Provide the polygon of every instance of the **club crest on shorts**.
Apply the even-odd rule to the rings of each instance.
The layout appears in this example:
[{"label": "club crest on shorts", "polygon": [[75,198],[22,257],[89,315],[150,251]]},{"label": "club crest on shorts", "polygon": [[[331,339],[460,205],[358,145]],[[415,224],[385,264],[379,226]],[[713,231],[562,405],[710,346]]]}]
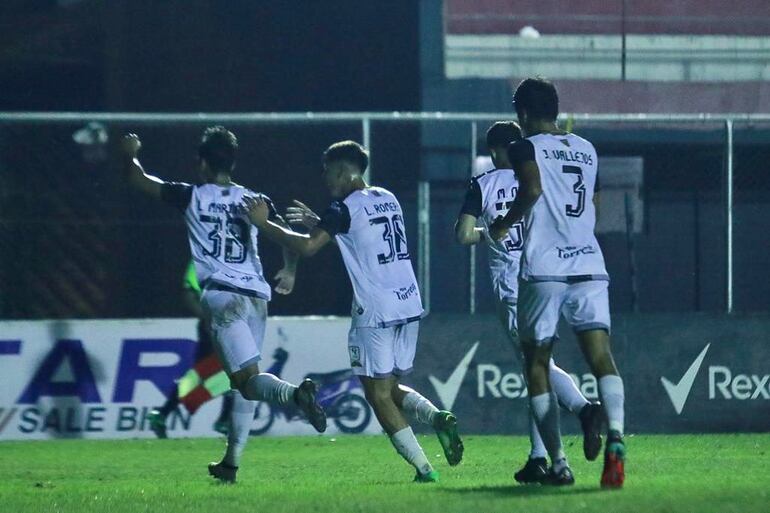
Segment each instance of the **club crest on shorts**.
[{"label": "club crest on shorts", "polygon": [[349,352],[351,367],[363,367],[361,361],[360,348],[357,346],[348,346]]}]

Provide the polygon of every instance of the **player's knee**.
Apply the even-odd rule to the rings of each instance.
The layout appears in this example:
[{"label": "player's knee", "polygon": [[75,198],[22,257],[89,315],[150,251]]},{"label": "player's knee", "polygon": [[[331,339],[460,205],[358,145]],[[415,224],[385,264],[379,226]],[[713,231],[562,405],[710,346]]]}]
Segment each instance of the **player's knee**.
[{"label": "player's knee", "polygon": [[239,390],[244,396],[248,396],[247,386],[248,382],[251,377],[259,372],[257,368],[251,366],[239,370],[233,373],[229,376],[232,390],[233,389]]},{"label": "player's knee", "polygon": [[245,391],[247,380],[242,377],[233,375],[230,378],[231,389],[239,391],[242,395],[246,393]]},{"label": "player's knee", "polygon": [[396,385],[391,388],[391,397],[394,402],[399,406],[403,404],[403,401],[408,392],[414,391],[411,388],[403,386]]},{"label": "player's knee", "polygon": [[551,352],[550,347],[538,346],[533,343],[526,343],[521,346],[525,361],[525,367],[528,369],[548,369],[551,358]]},{"label": "player's knee", "polygon": [[394,400],[392,396],[392,389],[386,383],[374,381],[370,386],[366,387],[365,394],[368,401],[373,405],[380,405],[391,402]]}]

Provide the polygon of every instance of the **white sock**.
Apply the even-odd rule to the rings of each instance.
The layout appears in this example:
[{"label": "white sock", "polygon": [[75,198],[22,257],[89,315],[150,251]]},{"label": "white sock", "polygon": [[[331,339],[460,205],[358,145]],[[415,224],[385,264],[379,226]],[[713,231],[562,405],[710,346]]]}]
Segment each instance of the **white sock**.
[{"label": "white sock", "polygon": [[391,435],[390,439],[397,452],[409,463],[414,466],[419,474],[424,475],[432,471],[433,468],[425,455],[423,450],[415,437],[411,427],[407,427]]},{"label": "white sock", "polygon": [[412,416],[418,422],[432,426],[435,414],[439,412],[438,408],[429,400],[414,390],[403,385],[399,385],[401,389],[407,392],[403,399],[402,410]]},{"label": "white sock", "polygon": [[616,375],[606,375],[598,380],[599,390],[608,420],[610,430],[613,430],[623,434],[624,430],[624,386],[622,378]]},{"label": "white sock", "polygon": [[531,449],[529,457],[532,459],[537,458],[547,458],[548,454],[542,439],[540,435],[534,415],[530,409],[530,432],[529,430],[530,437]]},{"label": "white sock", "polygon": [[250,428],[253,420],[256,403],[245,399],[238,391],[232,391],[233,403],[230,415],[230,424],[227,439],[227,446],[225,454],[223,458],[223,462],[234,467],[238,467],[242,453],[248,441]]},{"label": "white sock", "polygon": [[549,365],[549,378],[553,391],[561,404],[563,404],[571,413],[577,413],[586,405],[590,403],[580,391],[571,376],[562,369],[556,365],[552,358]]},{"label": "white sock", "polygon": [[284,405],[293,400],[293,395],[297,387],[269,373],[259,373],[251,377],[247,382],[245,388],[242,392],[247,399],[254,401],[266,401],[275,404]]},{"label": "white sock", "polygon": [[559,407],[554,392],[548,392],[537,396],[531,397],[530,402],[534,416],[537,422],[538,430],[545,446],[551,459],[552,464],[565,457],[562,447],[560,434],[559,415]]}]

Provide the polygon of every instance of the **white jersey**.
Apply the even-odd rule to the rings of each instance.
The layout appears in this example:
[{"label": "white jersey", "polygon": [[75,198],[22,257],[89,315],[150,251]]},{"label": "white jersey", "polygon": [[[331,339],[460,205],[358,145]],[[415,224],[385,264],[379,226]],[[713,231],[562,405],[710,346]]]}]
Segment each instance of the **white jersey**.
[{"label": "white jersey", "polygon": [[597,155],[594,146],[586,140],[573,134],[556,135],[550,134],[539,134],[510,145],[509,154],[513,162],[535,159],[539,169],[542,190],[542,194],[524,218],[525,234],[520,277],[527,281],[555,281],[608,280],[604,259],[594,232],[596,216],[593,198],[597,185]]},{"label": "white jersey", "polygon": [[423,313],[421,298],[408,250],[402,209],[396,197],[384,188],[368,187],[353,192],[343,200],[335,201],[324,214],[318,226],[336,239],[353,287],[352,328],[369,327],[389,327],[419,319]]},{"label": "white jersey", "polygon": [[[484,227],[488,230],[490,226],[498,217],[506,215],[518,192],[518,182],[512,169],[493,169],[471,179],[464,203],[460,213],[470,215],[479,219]],[[517,295],[519,268],[523,243],[523,222],[512,225],[507,236],[498,242],[486,235],[486,241],[489,248],[488,262],[493,288],[498,300],[515,299]]]},{"label": "white jersey", "polygon": [[[183,210],[188,230],[188,237],[197,277],[202,288],[214,284],[234,289],[267,300],[271,299],[271,288],[264,278],[262,265],[258,253],[258,228],[251,223],[241,205],[244,195],[258,196],[253,191],[235,184],[224,186],[214,184],[192,185],[177,183],[166,183],[162,190],[162,196],[165,201]],[[276,216],[272,203],[266,197],[272,217]]]}]

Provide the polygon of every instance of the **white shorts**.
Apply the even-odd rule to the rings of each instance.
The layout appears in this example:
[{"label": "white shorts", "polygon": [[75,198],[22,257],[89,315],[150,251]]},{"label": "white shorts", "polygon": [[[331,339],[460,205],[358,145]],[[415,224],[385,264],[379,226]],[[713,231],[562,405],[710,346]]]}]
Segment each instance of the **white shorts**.
[{"label": "white shorts", "polygon": [[557,325],[561,314],[576,333],[597,329],[611,330],[607,281],[592,280],[574,283],[558,282],[533,282],[521,281],[519,290],[518,319],[519,334],[522,339],[541,344],[549,342],[557,336]]},{"label": "white shorts", "polygon": [[213,345],[227,373],[231,374],[247,366],[260,361],[266,326],[267,310],[267,302],[263,299],[229,291],[205,289],[201,297],[201,302],[204,314],[210,326]]},{"label": "white shorts", "polygon": [[349,333],[348,346],[351,366],[355,375],[377,378],[386,378],[394,376],[402,376],[412,372],[419,330],[419,321],[414,321],[409,323],[383,328],[362,327],[352,328]]}]

